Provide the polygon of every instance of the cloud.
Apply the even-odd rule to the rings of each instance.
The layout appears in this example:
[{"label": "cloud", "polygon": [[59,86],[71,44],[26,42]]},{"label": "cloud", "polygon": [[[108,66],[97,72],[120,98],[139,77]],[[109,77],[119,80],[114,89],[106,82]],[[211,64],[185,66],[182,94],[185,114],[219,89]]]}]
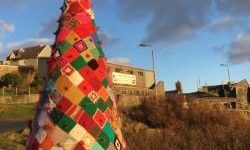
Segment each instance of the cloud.
[{"label": "cloud", "polygon": [[3,44],[4,43],[0,42],[0,52],[1,54],[1,50],[3,49]]},{"label": "cloud", "polygon": [[5,21],[1,20],[0,21],[0,38],[1,40],[4,33],[9,33],[14,31],[15,29],[14,25]]},{"label": "cloud", "polygon": [[205,1],[197,0],[185,0],[181,1],[167,0],[158,0],[154,1],[150,0],[118,0],[121,8],[121,15],[123,19],[128,20],[137,20],[141,18],[151,18],[147,27],[146,36],[143,40],[143,42],[148,43],[163,42],[167,41],[172,43],[184,41],[196,35],[199,30],[208,22],[207,16],[213,0],[203,0]]},{"label": "cloud", "polygon": [[104,47],[110,47],[118,43],[119,41],[120,43],[120,39],[114,36],[113,35],[106,31],[99,30],[98,33],[100,39],[103,43]]},{"label": "cloud", "polygon": [[232,64],[238,64],[248,62],[250,62],[250,34],[239,34],[234,40],[231,44],[230,49],[228,52],[228,56],[229,60]]},{"label": "cloud", "polygon": [[240,21],[236,18],[232,16],[226,16],[222,17],[212,22],[209,26],[209,28],[213,31],[219,31],[229,29],[231,29],[236,26],[239,22]]},{"label": "cloud", "polygon": [[[226,32],[234,26],[244,25],[247,21],[246,17],[250,17],[249,11],[250,7],[250,0],[153,0],[117,0],[117,4],[120,8],[120,15],[123,20],[128,21],[137,21],[143,19],[149,20],[146,29],[146,35],[142,38],[142,42],[151,43],[167,42],[171,44],[179,43],[184,41],[188,41],[197,35],[201,31],[206,30],[211,28],[214,30],[219,30],[227,28]],[[214,22],[210,19],[216,17],[220,18]]]},{"label": "cloud", "polygon": [[131,66],[131,62],[129,58],[119,57],[117,58],[112,58],[108,59],[108,63],[116,64],[120,65]]},{"label": "cloud", "polygon": [[14,32],[15,28],[16,27],[12,24],[2,20],[0,20],[0,52],[1,54],[4,47],[3,40],[3,38],[4,34]]},{"label": "cloud", "polygon": [[0,3],[0,8],[2,8],[6,9],[12,7],[12,8],[15,7],[22,7],[23,5],[27,0],[1,0]]},{"label": "cloud", "polygon": [[55,32],[56,32],[57,26],[58,28],[57,17],[52,17],[54,18],[49,19],[47,22],[42,24],[38,32],[38,36],[41,37],[53,37]]},{"label": "cloud", "polygon": [[53,40],[52,39],[42,38],[32,38],[34,39],[29,39],[22,41],[8,43],[6,46],[7,49],[11,50],[15,49],[28,47],[40,45],[48,45],[53,44]]},{"label": "cloud", "polygon": [[240,15],[248,15],[249,17],[250,1],[248,0],[216,0],[217,6],[221,13],[235,15],[239,16]]}]

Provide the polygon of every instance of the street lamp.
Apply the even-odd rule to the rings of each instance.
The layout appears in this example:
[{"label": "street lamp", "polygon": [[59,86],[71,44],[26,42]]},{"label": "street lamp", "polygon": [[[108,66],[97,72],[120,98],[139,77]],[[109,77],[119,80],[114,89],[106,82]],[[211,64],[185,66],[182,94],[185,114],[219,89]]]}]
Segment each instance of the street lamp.
[{"label": "street lamp", "polygon": [[231,83],[231,78],[229,65],[227,64],[220,64],[221,67],[226,67],[228,72],[228,76],[229,84]]},{"label": "street lamp", "polygon": [[152,52],[152,58],[153,70],[154,74],[153,72],[154,80],[154,94],[155,98],[157,98],[156,94],[157,95],[156,83],[156,79],[155,66],[155,61],[154,52],[155,50],[153,46],[148,44],[139,44],[140,47],[150,47]]}]

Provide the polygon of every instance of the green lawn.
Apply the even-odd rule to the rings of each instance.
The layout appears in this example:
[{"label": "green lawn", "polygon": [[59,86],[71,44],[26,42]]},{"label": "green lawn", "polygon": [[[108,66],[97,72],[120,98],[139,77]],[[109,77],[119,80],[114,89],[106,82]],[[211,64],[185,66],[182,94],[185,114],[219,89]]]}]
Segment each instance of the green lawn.
[{"label": "green lawn", "polygon": [[34,116],[36,104],[9,104],[3,105],[5,104],[0,104],[0,121],[3,120],[28,120],[33,118]]}]

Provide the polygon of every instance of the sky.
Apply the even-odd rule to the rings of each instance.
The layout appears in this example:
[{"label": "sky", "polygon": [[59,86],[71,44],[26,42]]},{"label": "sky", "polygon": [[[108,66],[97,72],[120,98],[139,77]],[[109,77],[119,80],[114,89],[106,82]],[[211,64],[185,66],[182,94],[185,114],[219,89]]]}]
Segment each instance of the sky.
[{"label": "sky", "polygon": [[[220,84],[228,81],[227,71],[227,67],[220,66],[220,64],[228,64],[232,80],[237,82],[243,79],[250,81],[250,0],[184,0],[186,1],[169,0],[93,0],[93,8],[96,14],[96,20],[97,24],[100,29],[99,34],[104,43],[104,50],[109,61],[112,62],[130,65],[146,69],[152,69],[151,48],[148,47],[143,48],[138,46],[140,43],[149,44],[154,47],[156,64],[156,69],[157,81],[161,80],[165,82],[166,91],[175,89],[175,82],[179,80],[183,83],[184,92],[189,92],[196,91],[199,86]],[[63,0],[0,0],[0,58],[4,59],[11,50],[18,48],[53,43],[54,37],[54,33],[57,27],[57,20],[61,13],[60,8],[63,4]]]}]

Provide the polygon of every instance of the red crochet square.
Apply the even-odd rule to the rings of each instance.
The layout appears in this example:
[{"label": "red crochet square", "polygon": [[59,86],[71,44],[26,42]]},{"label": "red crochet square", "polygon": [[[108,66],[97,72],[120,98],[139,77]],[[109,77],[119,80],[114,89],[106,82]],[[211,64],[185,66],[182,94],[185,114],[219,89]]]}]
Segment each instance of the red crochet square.
[{"label": "red crochet square", "polygon": [[101,111],[97,110],[96,114],[94,116],[94,120],[99,127],[102,128],[103,128],[103,127],[106,122],[107,118],[105,116]]},{"label": "red crochet square", "polygon": [[92,77],[94,73],[92,69],[90,67],[86,66],[84,68],[80,70],[80,74],[86,79],[84,80],[89,80],[87,81],[91,80]]},{"label": "red crochet square", "polygon": [[86,96],[92,91],[93,91],[93,88],[90,83],[86,80],[84,80],[78,87],[82,93],[83,92]]},{"label": "red crochet square", "polygon": [[56,43],[64,42],[66,39],[68,35],[71,31],[69,28],[65,28],[64,27],[60,28],[60,29],[56,37],[56,41],[55,39]]},{"label": "red crochet square", "polygon": [[96,31],[96,29],[92,22],[87,23],[89,24],[82,24],[75,28],[74,31],[79,37],[84,38],[85,38],[95,33]]},{"label": "red crochet square", "polygon": [[89,132],[94,128],[96,124],[95,123],[92,117],[90,116],[86,113],[84,113],[80,119],[78,123],[79,124],[83,127]]},{"label": "red crochet square", "polygon": [[71,106],[73,105],[69,100],[64,97],[62,97],[60,102],[57,104],[57,107],[61,112],[65,112],[64,113],[68,111]]},{"label": "red crochet square", "polygon": [[56,64],[61,68],[62,68],[67,65],[67,62],[61,57],[57,57],[56,60]]},{"label": "red crochet square", "polygon": [[70,63],[79,57],[80,54],[79,54],[78,50],[73,47],[71,48],[62,54],[63,59],[69,63]]}]

